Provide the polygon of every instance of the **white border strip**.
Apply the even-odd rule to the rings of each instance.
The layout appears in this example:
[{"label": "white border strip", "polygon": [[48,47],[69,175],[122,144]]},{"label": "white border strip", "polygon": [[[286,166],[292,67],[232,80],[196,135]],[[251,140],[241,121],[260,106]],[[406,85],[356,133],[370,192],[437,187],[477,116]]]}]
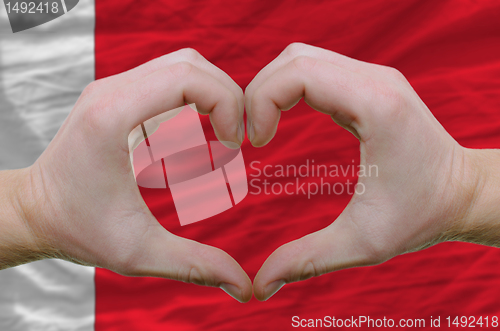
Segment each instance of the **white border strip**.
[{"label": "white border strip", "polygon": [[[70,112],[85,86],[95,79],[94,33],[95,21],[95,9],[94,0],[82,0],[69,12],[45,24],[13,34],[5,10],[0,11],[0,140],[9,143],[0,145],[0,170],[26,167],[32,164],[44,150]],[[95,269],[55,259],[35,262],[0,271],[0,330],[16,331],[37,330],[93,331],[95,323]],[[66,13],[65,1],[61,0]]]}]

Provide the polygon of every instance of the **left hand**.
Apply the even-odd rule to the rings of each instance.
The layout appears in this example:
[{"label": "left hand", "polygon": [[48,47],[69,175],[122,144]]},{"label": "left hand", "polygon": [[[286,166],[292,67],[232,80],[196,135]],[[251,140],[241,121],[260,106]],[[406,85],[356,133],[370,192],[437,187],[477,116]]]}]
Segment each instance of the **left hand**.
[{"label": "left hand", "polygon": [[21,220],[16,228],[17,233],[26,226],[30,235],[17,235],[26,238],[23,249],[0,250],[0,262],[5,255],[5,267],[42,258],[59,258],[86,265],[105,267],[123,275],[161,277],[204,285],[220,287],[238,300],[244,302],[250,300],[252,293],[251,281],[238,263],[222,250],[174,235],[163,228],[154,217],[143,200],[135,181],[129,155],[128,135],[133,129],[149,118],[188,103],[195,103],[202,114],[209,114],[218,139],[240,144],[243,137],[243,93],[231,78],[192,49],[184,49],[151,61],[130,71],[93,82],[85,89],[68,117],[48,147],[32,167],[16,171]]}]

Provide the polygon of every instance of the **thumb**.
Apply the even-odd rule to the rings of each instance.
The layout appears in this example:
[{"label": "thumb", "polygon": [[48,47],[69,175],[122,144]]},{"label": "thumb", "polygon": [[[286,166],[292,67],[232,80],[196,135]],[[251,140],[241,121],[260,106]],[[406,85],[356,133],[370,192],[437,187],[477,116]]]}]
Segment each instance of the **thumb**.
[{"label": "thumb", "polygon": [[356,239],[355,225],[342,213],[336,221],[326,228],[283,245],[274,251],[266,260],[254,279],[254,294],[257,299],[263,301],[267,300],[286,284],[307,279],[337,270],[358,266],[362,266],[372,264],[371,254]]},{"label": "thumb", "polygon": [[146,276],[159,277],[207,286],[218,287],[240,302],[248,302],[252,295],[252,285],[251,280],[239,264],[228,254],[220,249],[191,240],[179,237],[169,232],[159,225],[153,227],[145,236],[142,249],[138,250],[139,254],[138,258],[134,258],[133,266],[124,273],[128,276]]}]

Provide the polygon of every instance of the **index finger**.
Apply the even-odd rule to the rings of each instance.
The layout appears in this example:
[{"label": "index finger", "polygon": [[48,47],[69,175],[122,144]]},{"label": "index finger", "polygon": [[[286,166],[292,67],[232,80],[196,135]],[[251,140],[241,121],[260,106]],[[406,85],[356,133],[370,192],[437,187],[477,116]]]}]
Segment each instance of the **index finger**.
[{"label": "index finger", "polygon": [[143,78],[157,71],[173,65],[180,62],[188,62],[200,69],[211,75],[216,79],[234,94],[238,101],[238,105],[241,115],[243,112],[243,93],[241,87],[237,85],[229,75],[209,61],[193,48],[184,48],[152,60],[128,71],[116,76],[120,80],[124,79],[128,82],[132,82]]},{"label": "index finger", "polygon": [[191,48],[184,48],[151,60],[134,68],[116,75],[104,78],[106,82],[105,87],[109,90],[118,88],[139,80],[155,72],[166,68],[181,62],[188,62],[193,65],[211,75],[233,93],[237,99],[240,113],[243,114],[243,93],[241,89],[228,74],[210,62],[197,51]]},{"label": "index finger", "polygon": [[104,136],[108,140],[112,138],[128,150],[127,137],[132,130],[146,120],[170,110],[180,107],[187,103],[196,103],[198,112],[202,114],[209,114],[216,136],[223,142],[233,142],[240,146],[243,137],[241,117],[238,110],[238,101],[235,95],[223,84],[209,74],[188,62],[180,62],[166,68],[154,72],[138,80],[120,87],[110,93],[86,100],[87,106],[82,113],[88,128],[93,131],[93,135],[100,139]]},{"label": "index finger", "polygon": [[305,56],[299,56],[269,76],[266,80],[256,87],[252,96],[245,96],[250,99],[251,106],[247,108],[248,128],[248,138],[254,146],[262,146],[268,143],[274,135],[277,128],[281,110],[288,110],[303,97],[312,108],[329,115],[337,122],[344,126],[351,126],[361,136],[363,135],[362,120],[370,106],[370,102],[373,97],[372,80],[364,74],[354,72],[328,62]]},{"label": "index finger", "polygon": [[297,42],[295,42],[287,46],[282,53],[262,69],[255,77],[247,87],[245,91],[246,100],[245,104],[247,109],[251,109],[251,102],[253,94],[260,85],[261,85],[274,73],[285,66],[295,58],[301,56],[306,56],[315,58],[335,65],[353,72],[360,72],[370,70],[372,70],[373,65],[357,60],[335,52],[317,47]]}]

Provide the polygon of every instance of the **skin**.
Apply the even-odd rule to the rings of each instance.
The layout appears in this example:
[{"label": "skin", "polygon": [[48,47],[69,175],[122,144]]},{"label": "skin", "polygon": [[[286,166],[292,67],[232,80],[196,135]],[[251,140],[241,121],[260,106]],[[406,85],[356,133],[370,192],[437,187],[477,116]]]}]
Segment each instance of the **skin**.
[{"label": "skin", "polygon": [[268,143],[275,134],[281,111],[290,109],[302,98],[313,108],[332,117],[334,121],[355,135],[360,140],[360,164],[378,166],[379,176],[360,177],[359,182],[365,184],[365,194],[355,194],[341,215],[328,227],[282,246],[269,256],[254,279],[254,296],[260,300],[266,300],[285,284],[306,279],[345,268],[379,264],[397,255],[422,249],[446,240],[460,240],[500,247],[500,216],[495,201],[500,195],[500,174],[493,168],[500,163],[500,153],[496,150],[473,150],[462,147],[445,131],[400,72],[392,68],[358,61],[333,52],[303,44],[297,43],[290,45],[274,60],[257,74],[245,91],[248,136],[254,146],[262,146]]},{"label": "skin", "polygon": [[[345,268],[381,263],[399,254],[421,249],[446,240],[461,240],[499,247],[500,225],[496,201],[500,195],[500,175],[495,167],[500,161],[498,150],[470,150],[459,145],[443,128],[400,73],[394,69],[355,60],[330,51],[302,44],[291,44],[272,62],[259,72],[243,93],[233,80],[192,49],[185,49],[161,57],[129,71],[94,82],[85,89],[69,116],[46,150],[30,168],[0,172],[0,269],[44,258],[59,258],[81,264],[107,268],[123,275],[161,277],[221,288],[240,302],[250,301],[253,292],[257,299],[265,301],[285,284]],[[246,109],[248,138],[255,147],[266,145],[275,134],[281,111],[291,109],[302,97],[313,108],[332,117],[335,122],[351,132],[360,140],[361,165],[378,165],[378,176],[359,178],[367,189],[363,195],[355,194],[343,213],[326,228],[279,247],[265,262],[252,283],[238,263],[226,253],[218,249],[176,236],[164,229],[153,216],[142,199],[133,176],[129,152],[129,133],[147,119],[188,103],[195,103],[200,113],[209,115],[218,139],[240,145],[244,137],[243,104]]]},{"label": "skin", "polygon": [[149,118],[188,103],[196,103],[199,113],[210,115],[211,122],[219,139],[240,144],[243,138],[243,92],[230,77],[191,49],[185,49],[161,57],[129,71],[94,82],[85,89],[68,117],[46,150],[31,167],[19,170],[0,172],[0,203],[2,230],[0,234],[0,269],[43,258],[59,258],[86,265],[104,267],[126,276],[148,276],[161,277],[221,288],[241,302],[250,301],[252,294],[251,280],[236,261],[222,250],[176,236],[164,229],[152,215],[141,196],[134,178],[129,156],[128,136],[133,129]]}]

